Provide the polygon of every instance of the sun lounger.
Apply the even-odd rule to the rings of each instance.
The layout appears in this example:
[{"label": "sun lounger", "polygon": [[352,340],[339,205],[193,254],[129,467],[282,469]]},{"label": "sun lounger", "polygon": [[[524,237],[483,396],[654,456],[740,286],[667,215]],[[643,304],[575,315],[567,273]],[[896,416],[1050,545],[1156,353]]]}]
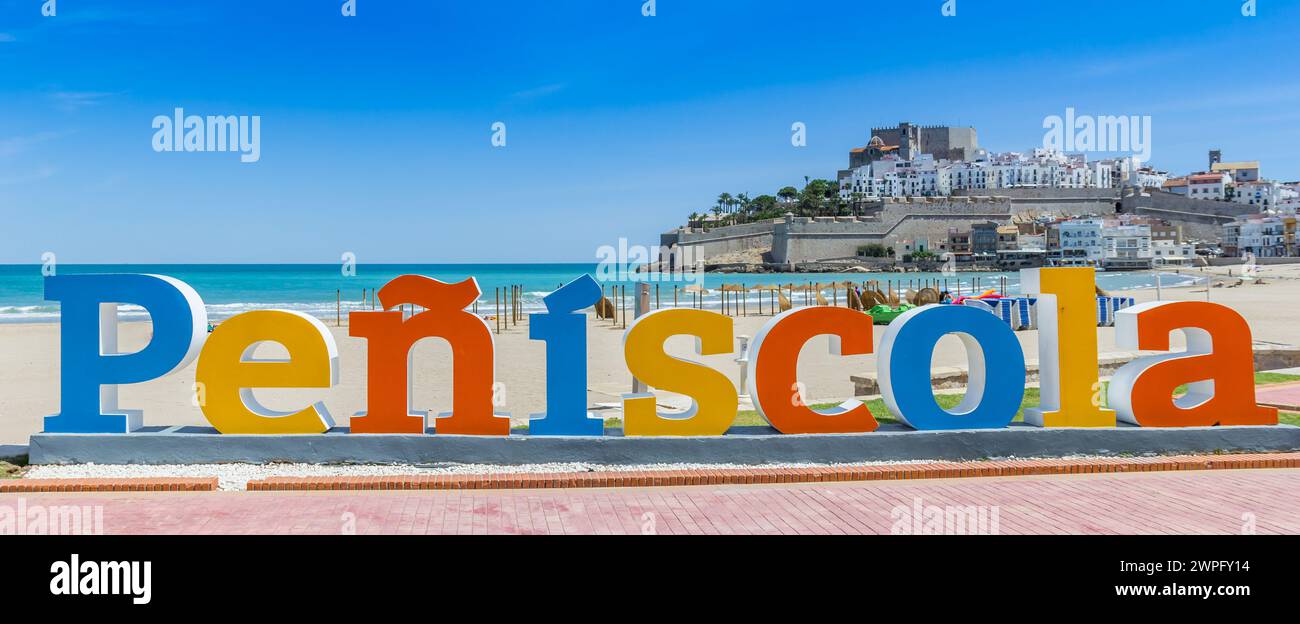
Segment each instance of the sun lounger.
[{"label": "sun lounger", "polygon": [[1109,326],[1113,325],[1114,319],[1113,298],[1106,296],[1097,296],[1097,326]]}]

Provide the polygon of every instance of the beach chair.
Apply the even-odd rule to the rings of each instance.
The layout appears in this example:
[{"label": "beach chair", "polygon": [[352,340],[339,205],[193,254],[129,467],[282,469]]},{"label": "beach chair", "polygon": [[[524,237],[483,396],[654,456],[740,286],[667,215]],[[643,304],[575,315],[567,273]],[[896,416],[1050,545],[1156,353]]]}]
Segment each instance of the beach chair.
[{"label": "beach chair", "polygon": [[1036,298],[1015,297],[1016,305],[1015,311],[1020,329],[1037,329]]},{"label": "beach chair", "polygon": [[1112,314],[1116,314],[1121,310],[1135,305],[1135,299],[1131,297],[1112,297]]},{"label": "beach chair", "polygon": [[1114,315],[1114,311],[1112,307],[1113,297],[1097,296],[1097,324],[1104,327],[1113,325]]},{"label": "beach chair", "polygon": [[986,302],[975,299],[965,299],[961,304],[963,305],[980,308],[996,315],[998,313],[993,306]]},{"label": "beach chair", "polygon": [[989,301],[993,308],[994,313],[1013,330],[1020,330],[1020,320],[1018,312],[1018,305],[1016,300],[1008,298],[1002,298]]}]

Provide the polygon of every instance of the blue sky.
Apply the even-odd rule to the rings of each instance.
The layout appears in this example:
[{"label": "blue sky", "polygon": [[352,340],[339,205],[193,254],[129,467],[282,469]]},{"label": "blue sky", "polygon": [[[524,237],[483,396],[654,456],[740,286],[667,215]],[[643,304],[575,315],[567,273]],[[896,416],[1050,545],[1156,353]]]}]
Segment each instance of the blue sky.
[{"label": "blue sky", "polygon": [[[1042,143],[1044,117],[1075,107],[1080,114],[1152,116],[1154,165],[1177,172],[1204,168],[1208,148],[1221,147],[1227,160],[1262,160],[1265,177],[1300,180],[1300,85],[1295,82],[1300,1],[1257,0],[1257,17],[1241,16],[1242,0],[1065,2],[956,0],[957,16],[941,16],[942,0],[657,0],[655,17],[642,17],[642,0],[356,0],[357,17],[340,15],[341,0],[180,2],[57,0],[57,17],[41,17],[42,0],[0,0],[0,263],[35,263],[49,250],[63,262],[335,262],[348,250],[362,262],[595,261],[595,248],[625,238],[648,244],[692,211],[706,211],[720,192],[770,193],[807,176],[833,178],[850,148],[866,143],[870,127],[903,122],[974,125],[989,150],[1027,150]],[[261,115],[261,161],[244,165],[234,153],[154,153],[152,119],[178,107],[197,115]],[[798,120],[808,126],[808,146],[792,148],[790,126]],[[491,147],[491,125],[506,123],[507,147]]]}]

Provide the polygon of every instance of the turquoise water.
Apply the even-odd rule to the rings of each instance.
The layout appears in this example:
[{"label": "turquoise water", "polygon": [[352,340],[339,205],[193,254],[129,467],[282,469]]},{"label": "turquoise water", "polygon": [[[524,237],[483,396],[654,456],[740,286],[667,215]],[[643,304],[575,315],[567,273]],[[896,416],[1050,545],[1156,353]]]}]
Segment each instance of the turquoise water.
[{"label": "turquoise water", "polygon": [[[661,304],[671,306],[674,285],[678,286],[681,303],[687,306],[690,296],[679,290],[689,284],[681,275],[647,274],[606,275],[596,264],[457,264],[357,265],[354,275],[345,275],[339,264],[325,265],[57,265],[58,274],[111,273],[151,273],[172,276],[191,284],[203,298],[211,318],[220,320],[251,309],[278,308],[296,310],[332,320],[338,312],[337,300],[341,295],[343,312],[370,307],[362,303],[363,293],[380,286],[398,275],[415,273],[450,282],[476,277],[484,294],[480,299],[480,313],[491,313],[497,288],[506,293],[511,285],[521,285],[524,311],[542,310],[541,298],[566,282],[588,272],[607,285],[632,286],[634,277],[658,285]],[[1000,273],[962,273],[948,278],[938,273],[738,274],[709,274],[702,277],[706,288],[717,288],[726,283],[747,286],[877,280],[905,286],[927,280],[955,291],[970,292],[978,279],[980,289],[1005,287],[1010,294],[1018,292],[1018,272]],[[0,322],[50,322],[58,319],[58,303],[44,301],[42,265],[0,265]],[[1098,273],[1098,285],[1108,290],[1155,287],[1154,273]],[[1163,273],[1162,282],[1167,287],[1193,282],[1194,276]],[[123,318],[144,317],[140,310],[124,307]],[[717,294],[706,296],[705,308],[717,308]],[[759,294],[752,293],[749,300],[755,303]]]}]

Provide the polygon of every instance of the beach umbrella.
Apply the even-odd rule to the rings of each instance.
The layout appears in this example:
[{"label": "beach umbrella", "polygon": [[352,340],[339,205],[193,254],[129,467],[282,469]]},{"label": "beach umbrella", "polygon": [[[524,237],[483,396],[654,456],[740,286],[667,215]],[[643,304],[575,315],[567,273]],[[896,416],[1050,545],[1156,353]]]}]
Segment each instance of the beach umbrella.
[{"label": "beach umbrella", "polygon": [[778,299],[779,301],[780,311],[783,312],[790,310],[793,306],[789,299],[779,290],[777,292]]},{"label": "beach umbrella", "polygon": [[930,304],[936,304],[940,302],[941,298],[939,291],[934,288],[926,287],[917,292],[912,301],[913,304],[918,306]]},{"label": "beach umbrella", "polygon": [[847,304],[850,309],[860,311],[864,309],[862,303],[862,301],[854,287],[847,287]]}]

